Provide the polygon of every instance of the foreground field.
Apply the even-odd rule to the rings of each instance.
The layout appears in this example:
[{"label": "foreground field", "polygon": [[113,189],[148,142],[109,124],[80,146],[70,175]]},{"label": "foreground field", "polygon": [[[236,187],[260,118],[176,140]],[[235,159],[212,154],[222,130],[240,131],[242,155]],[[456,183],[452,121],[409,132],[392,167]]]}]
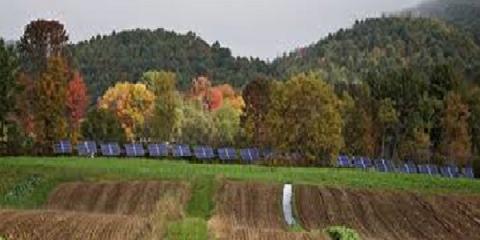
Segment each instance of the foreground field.
[{"label": "foreground field", "polygon": [[[342,225],[356,230],[363,239],[477,239],[480,226],[480,184],[477,180],[449,179],[416,175],[390,174],[339,169],[297,168],[273,168],[257,166],[192,164],[180,161],[137,159],[29,158],[0,158],[0,209],[0,236],[9,239],[137,239],[266,239],[330,239],[323,230],[331,226]],[[298,225],[288,227],[284,221],[281,204],[283,183],[294,184],[294,212]]]}]

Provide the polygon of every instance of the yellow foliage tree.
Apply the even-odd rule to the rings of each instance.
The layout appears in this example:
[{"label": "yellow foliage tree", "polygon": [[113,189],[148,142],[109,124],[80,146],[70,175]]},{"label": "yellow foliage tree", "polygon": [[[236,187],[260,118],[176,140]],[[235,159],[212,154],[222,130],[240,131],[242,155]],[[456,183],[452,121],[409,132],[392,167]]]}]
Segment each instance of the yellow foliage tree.
[{"label": "yellow foliage tree", "polygon": [[137,83],[137,84],[122,82],[124,83],[118,83],[113,87],[108,89],[99,102],[99,109],[107,109],[115,114],[120,122],[128,140],[133,140],[139,136],[139,132],[145,127],[145,120],[151,116],[154,108],[155,95],[149,90],[147,88],[145,84]]},{"label": "yellow foliage tree", "polygon": [[[312,74],[300,74],[283,83],[278,82],[273,85],[271,99],[270,108],[266,118],[268,132],[274,147],[281,150],[296,153],[300,153],[313,163],[327,165],[328,161],[334,159],[338,154],[343,145],[342,129],[343,123],[340,110],[339,110],[341,103],[331,86],[324,82],[318,74],[310,73]],[[319,159],[324,161],[313,162],[312,160]]]}]

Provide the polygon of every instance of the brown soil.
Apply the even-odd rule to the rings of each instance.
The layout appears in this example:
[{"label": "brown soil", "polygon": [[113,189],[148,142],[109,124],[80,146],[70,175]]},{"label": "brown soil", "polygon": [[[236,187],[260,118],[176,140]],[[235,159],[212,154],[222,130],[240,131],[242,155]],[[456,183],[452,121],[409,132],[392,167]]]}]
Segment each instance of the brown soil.
[{"label": "brown soil", "polygon": [[218,239],[237,239],[241,240],[246,239],[250,240],[255,239],[263,240],[302,239],[324,239],[323,235],[319,236],[315,236],[312,234],[288,232],[284,219],[281,205],[282,193],[282,185],[265,184],[255,183],[241,183],[226,181],[217,189],[215,214],[209,222],[209,227],[215,234]]},{"label": "brown soil", "polygon": [[51,193],[45,206],[48,209],[88,212],[148,216],[155,210],[157,202],[164,196],[176,196],[179,200],[178,204],[183,206],[188,199],[188,187],[185,183],[177,182],[143,181],[145,182],[124,182],[96,183],[78,182],[61,184]]},{"label": "brown soil", "polygon": [[170,221],[177,220],[184,216],[183,209],[189,197],[189,185],[179,182],[167,182],[148,181],[144,182],[127,182],[93,183],[80,182],[61,184],[51,193],[45,206],[46,210],[24,211],[0,210],[0,233],[5,235],[7,239],[34,240],[38,239],[69,240],[110,239],[114,240],[121,239],[162,239],[165,233],[166,227]]},{"label": "brown soil", "polygon": [[480,197],[464,196],[424,195],[405,192],[384,192],[364,190],[350,190],[346,189],[306,186],[295,186],[295,200],[299,221],[307,230],[320,229],[335,225],[343,225],[357,230],[363,239],[448,239],[480,239]]},{"label": "brown soil", "polygon": [[24,240],[42,240],[46,239],[53,240],[78,239],[87,239],[118,240],[118,239],[131,240],[142,239],[145,234],[150,231],[151,227],[146,218],[121,215],[94,214],[60,211],[36,211],[0,210],[0,231],[7,239]]}]

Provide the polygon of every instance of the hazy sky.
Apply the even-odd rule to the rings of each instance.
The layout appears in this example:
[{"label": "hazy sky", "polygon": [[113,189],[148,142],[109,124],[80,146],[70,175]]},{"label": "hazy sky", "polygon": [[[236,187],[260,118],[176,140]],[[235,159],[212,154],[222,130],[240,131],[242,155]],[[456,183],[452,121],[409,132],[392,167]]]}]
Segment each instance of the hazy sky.
[{"label": "hazy sky", "polygon": [[249,56],[257,56],[263,58],[272,58],[300,46],[304,46],[317,41],[322,37],[343,27],[350,27],[355,19],[378,16],[385,12],[391,12],[416,5],[422,0],[0,0],[0,36],[8,40],[17,39],[23,33],[24,27],[30,20],[41,18],[48,19],[57,19],[64,23],[72,41],[85,40],[98,33],[104,34],[125,29],[140,28],[157,28],[161,27],[179,32],[193,31],[210,43],[217,40],[224,46],[230,47],[234,55]]}]

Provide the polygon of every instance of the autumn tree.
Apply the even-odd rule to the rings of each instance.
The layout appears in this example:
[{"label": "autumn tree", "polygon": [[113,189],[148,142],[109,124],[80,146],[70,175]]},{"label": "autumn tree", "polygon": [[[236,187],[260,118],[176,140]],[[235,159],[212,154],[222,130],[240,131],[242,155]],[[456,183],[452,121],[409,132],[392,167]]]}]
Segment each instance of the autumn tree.
[{"label": "autumn tree", "polygon": [[65,120],[66,98],[67,85],[69,78],[69,74],[68,69],[62,58],[58,57],[51,57],[47,64],[47,69],[43,72],[38,80],[34,84],[34,94],[35,99],[34,106],[35,136],[42,153],[48,153],[54,142],[66,137],[67,124]]},{"label": "autumn tree", "polygon": [[[266,120],[270,140],[277,149],[289,152],[301,153],[312,163],[328,164],[330,160],[337,156],[343,144],[342,131],[343,124],[340,111],[339,112],[340,102],[332,87],[325,83],[319,75],[314,73],[302,74],[293,77],[284,83],[277,82],[273,85],[270,105]],[[320,161],[315,162],[314,160],[320,158]]]},{"label": "autumn tree", "polygon": [[70,137],[75,144],[80,136],[80,122],[85,116],[87,106],[88,102],[87,88],[80,73],[76,72],[73,76],[73,79],[69,81],[67,88],[66,103],[67,117],[69,129]]},{"label": "autumn tree", "polygon": [[471,155],[471,138],[469,132],[469,124],[468,126],[469,112],[468,106],[464,103],[460,95],[454,92],[449,92],[445,100],[445,107],[442,113],[441,123],[442,135],[440,147],[440,153],[447,158],[447,161],[454,161],[458,164],[462,165],[466,165],[470,159]]},{"label": "autumn tree", "polygon": [[104,109],[98,109],[94,108],[87,113],[86,118],[81,124],[81,129],[83,138],[86,139],[104,142],[112,141],[117,142],[122,142],[126,140],[126,136],[121,124],[116,115],[108,110]]},{"label": "autumn tree", "polygon": [[180,108],[180,116],[181,121],[179,127],[176,132],[176,140],[183,143],[197,145],[211,144],[212,146],[216,142],[217,131],[216,126],[213,119],[212,114],[204,109],[200,102],[190,100],[192,101],[184,101]]},{"label": "autumn tree", "polygon": [[150,136],[157,140],[164,141],[170,141],[172,138],[176,127],[178,127],[180,119],[179,112],[180,98],[179,94],[176,90],[176,75],[171,72],[159,71],[161,72],[154,71],[150,71],[143,74],[142,81],[146,84],[148,89],[155,95],[154,110],[149,120],[148,118],[149,132]]},{"label": "autumn tree", "polygon": [[469,88],[468,95],[468,103],[470,111],[469,125],[470,127],[470,134],[472,138],[472,148],[473,154],[477,154],[480,153],[480,88],[475,86]]},{"label": "autumn tree", "polygon": [[207,77],[203,76],[199,76],[199,77],[194,78],[191,83],[190,89],[188,95],[188,99],[197,101],[201,103],[203,107],[203,108],[207,109],[208,107],[208,95],[210,91],[210,89],[212,85],[210,81]]},{"label": "autumn tree", "polygon": [[216,127],[217,133],[216,138],[217,142],[217,146],[221,145],[226,146],[234,146],[237,138],[240,132],[240,116],[241,112],[235,108],[227,101],[223,106],[213,113],[213,120]]},{"label": "autumn tree", "polygon": [[145,84],[139,83],[135,84],[131,83],[121,82],[110,88],[109,88],[99,101],[99,108],[103,109],[107,109],[116,115],[121,124],[126,136],[128,140],[133,140],[137,137],[141,137],[139,133],[145,130],[145,125],[146,119],[149,119],[154,109],[155,94],[147,88]]},{"label": "autumn tree", "polygon": [[218,109],[223,106],[224,97],[222,91],[218,89],[214,88],[213,88],[209,90],[207,94],[207,100],[208,110],[213,111],[217,110]]},{"label": "autumn tree", "polygon": [[7,119],[9,115],[13,113],[15,105],[15,99],[16,93],[18,89],[16,81],[16,77],[18,69],[18,60],[13,48],[6,46],[5,42],[0,37],[0,139],[3,140],[5,139],[7,131]]},{"label": "autumn tree", "polygon": [[413,129],[406,134],[405,133],[399,143],[398,150],[398,157],[403,160],[408,161],[414,161],[418,163],[429,163],[431,159],[431,146],[430,135],[423,129],[417,128],[419,129]]},{"label": "autumn tree", "polygon": [[63,56],[63,52],[68,40],[68,36],[63,25],[57,21],[41,20],[41,19],[30,22],[25,28],[24,34],[21,38],[19,47],[23,64],[24,62],[23,70],[31,74],[37,75],[41,72],[46,69],[50,57],[59,57]]},{"label": "autumn tree", "polygon": [[264,147],[268,146],[268,138],[266,118],[270,103],[271,87],[271,83],[272,81],[262,77],[260,77],[248,83],[242,93],[244,104],[244,111],[241,117],[241,125],[245,132],[248,141],[255,146]]},{"label": "autumn tree", "polygon": [[343,136],[345,145],[342,151],[345,154],[360,156],[373,157],[376,146],[376,132],[373,113],[372,112],[370,94],[367,87],[362,85],[353,91],[351,96],[347,91],[342,92],[341,99],[342,105],[341,110],[343,118]]}]

